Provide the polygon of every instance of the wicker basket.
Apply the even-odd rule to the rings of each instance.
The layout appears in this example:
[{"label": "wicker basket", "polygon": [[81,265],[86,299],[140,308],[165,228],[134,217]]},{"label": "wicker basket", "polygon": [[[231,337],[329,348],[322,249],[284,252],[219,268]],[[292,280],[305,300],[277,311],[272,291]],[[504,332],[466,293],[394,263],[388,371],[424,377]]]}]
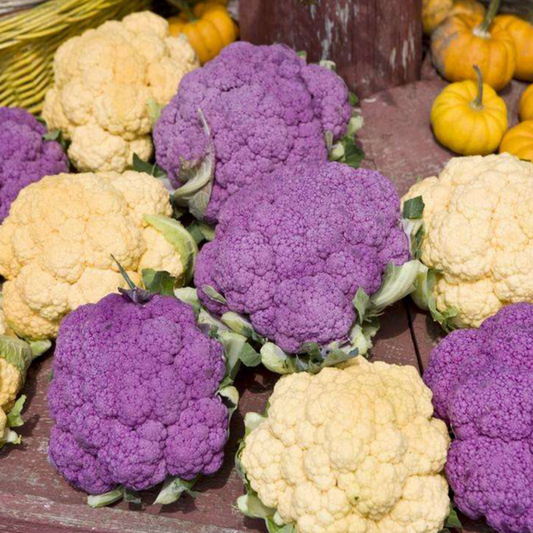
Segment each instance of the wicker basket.
[{"label": "wicker basket", "polygon": [[151,0],[49,0],[34,7],[0,17],[0,106],[18,106],[23,107],[34,113],[40,112],[44,96],[52,81],[52,65],[55,52],[61,43],[73,36],[80,34],[86,29],[98,26],[107,20],[120,18],[132,12],[148,8],[151,4]]}]

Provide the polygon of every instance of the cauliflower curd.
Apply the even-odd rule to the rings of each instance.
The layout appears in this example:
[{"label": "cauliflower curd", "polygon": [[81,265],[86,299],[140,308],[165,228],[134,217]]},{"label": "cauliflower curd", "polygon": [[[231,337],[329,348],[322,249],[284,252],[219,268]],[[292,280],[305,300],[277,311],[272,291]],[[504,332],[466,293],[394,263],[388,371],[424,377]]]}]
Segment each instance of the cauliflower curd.
[{"label": "cauliflower curd", "polygon": [[[31,360],[31,356],[28,351],[20,352],[24,356],[20,357],[21,369],[16,368],[8,359],[7,355],[9,342],[8,339],[0,339],[0,418],[3,412],[7,413],[11,409],[22,386],[24,375],[23,370],[27,368]],[[7,325],[4,314],[0,307],[0,337],[11,337],[14,335]],[[3,432],[2,423],[0,421],[0,437]],[[11,341],[22,347],[22,342]]]},{"label": "cauliflower curd", "polygon": [[438,532],[443,526],[450,508],[447,483],[442,473],[449,443],[448,431],[442,421],[433,418],[432,396],[414,367],[390,365],[382,362],[370,363],[360,357],[343,368],[326,368],[317,375],[300,373],[280,378],[270,399],[268,415],[246,438],[241,460],[247,479],[263,504],[271,509],[275,523],[295,524],[299,533],[379,533]]},{"label": "cauliflower curd", "polygon": [[43,116],[49,128],[56,128],[62,131],[66,139],[72,141],[67,154],[79,171],[122,171],[131,164],[134,152],[145,160],[151,156],[152,146],[150,135],[154,118],[149,108],[166,105],[174,95],[183,76],[199,66],[198,60],[186,37],[171,38],[167,21],[151,12],[132,13],[121,21],[109,21],[65,42],[57,51],[54,62],[55,85],[47,93],[43,109]]},{"label": "cauliflower curd", "polygon": [[479,327],[484,319],[495,314],[504,305],[524,301],[533,302],[533,165],[508,154],[453,158],[438,177],[430,177],[413,186],[402,201],[421,196],[424,202],[423,218],[425,233],[421,248],[421,261],[436,272],[436,281],[433,290],[438,312],[453,308],[458,312],[451,324],[460,327]]},{"label": "cauliflower curd", "polygon": [[0,227],[0,275],[6,278],[3,290],[3,308],[7,322],[17,334],[25,338],[36,339],[55,337],[61,320],[66,314],[83,304],[96,302],[125,283],[112,259],[112,253],[138,285],[141,281],[140,275],[145,268],[164,270],[181,280],[185,276],[189,258],[179,246],[179,239],[186,240],[185,230],[175,221],[175,230],[178,234],[172,244],[154,225],[154,221],[167,221],[172,212],[169,195],[161,182],[146,174],[129,171],[123,174],[111,173],[49,176],[23,189],[11,207],[10,214]]}]

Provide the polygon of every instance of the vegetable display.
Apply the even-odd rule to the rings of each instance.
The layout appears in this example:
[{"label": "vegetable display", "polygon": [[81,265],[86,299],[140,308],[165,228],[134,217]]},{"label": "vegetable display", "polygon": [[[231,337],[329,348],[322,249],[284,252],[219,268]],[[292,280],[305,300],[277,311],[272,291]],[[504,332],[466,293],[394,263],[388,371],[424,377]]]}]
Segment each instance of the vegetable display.
[{"label": "vegetable display", "polygon": [[230,16],[224,2],[209,0],[205,2],[200,2],[190,8],[186,2],[178,2],[183,4],[183,9],[179,15],[169,19],[170,34],[174,36],[185,34],[197,54],[202,65],[216,57],[222,49],[236,40],[238,36],[238,27]]},{"label": "vegetable display", "polygon": [[79,171],[114,171],[121,172],[131,165],[134,153],[146,161],[152,154],[151,130],[161,107],[167,104],[175,93],[183,76],[199,66],[197,56],[185,37],[175,38],[169,35],[168,21],[150,12],[129,14],[121,21],[108,21],[95,30],[90,30],[63,43],[55,55],[54,64],[55,85],[47,93],[43,109],[43,116],[49,128],[60,130],[66,140],[70,141],[68,152],[70,159]]},{"label": "vegetable display", "polygon": [[484,16],[485,12],[484,6],[476,0],[423,0],[422,5],[422,21],[424,34],[431,35],[438,25],[448,18],[459,14]]},{"label": "vegetable display", "polygon": [[192,272],[197,249],[194,241],[181,224],[169,218],[172,214],[169,194],[161,182],[146,174],[129,171],[122,174],[116,173],[61,175],[47,177],[23,189],[11,207],[10,214],[0,226],[0,275],[5,277],[3,307],[7,321],[19,336],[32,339],[56,337],[61,318],[80,305],[95,302],[122,285],[123,281],[110,255],[114,254],[135,281],[139,284],[143,269],[165,270],[176,278],[179,284],[185,283]]},{"label": "vegetable display", "polygon": [[500,146],[499,151],[502,153],[507,152],[523,160],[527,160],[533,162],[533,120],[527,120],[515,126],[508,131],[504,137]]},{"label": "vegetable display", "polygon": [[[179,187],[173,199],[181,205],[189,205],[193,215],[215,222],[222,207],[229,197],[246,185],[267,180],[282,167],[304,161],[325,161],[328,157],[328,148],[346,134],[352,112],[348,90],[343,80],[328,68],[317,65],[308,64],[289,48],[280,45],[260,46],[239,42],[226,47],[218,57],[203,67],[185,76],[175,97],[163,111],[154,129],[157,162],[167,172],[173,187]],[[336,158],[343,149],[342,145],[336,147]]]},{"label": "vegetable display", "polygon": [[455,437],[451,445],[446,466],[446,474],[454,495],[455,503],[461,512],[473,519],[484,518],[499,533],[519,533],[533,530],[533,459],[530,442],[532,430],[533,330],[533,306],[526,302],[505,307],[484,322],[478,330],[453,331],[433,351],[423,379],[432,390],[436,415],[450,425]]},{"label": "vegetable display", "polygon": [[269,531],[308,533],[337,533],[363,531],[382,533],[416,531],[420,533],[436,533],[442,528],[450,510],[447,482],[442,474],[449,442],[446,425],[432,416],[431,394],[414,367],[390,365],[382,362],[371,363],[357,357],[345,369],[327,368],[315,376],[305,373],[282,377],[276,384],[265,416],[249,412],[246,416],[246,436],[237,454],[237,462],[248,493],[237,500],[239,509],[249,516],[264,518]]},{"label": "vegetable display", "polygon": [[478,327],[488,317],[495,314],[503,305],[523,301],[533,301],[533,290],[530,251],[533,236],[529,229],[533,196],[533,166],[508,154],[477,156],[451,159],[439,176],[430,177],[414,185],[403,199],[404,204],[409,200],[423,203],[422,228],[423,235],[418,253],[427,270],[419,276],[415,300],[421,307],[430,309],[434,318],[445,327]]},{"label": "vegetable display", "polygon": [[477,83],[468,80],[451,84],[444,88],[434,102],[431,111],[431,123],[435,136],[442,145],[461,155],[487,155],[497,150],[507,129],[508,124],[506,104],[489,85],[484,83],[480,69],[476,64],[474,68],[478,77]]},{"label": "vegetable display", "polygon": [[225,378],[227,372],[223,344],[200,330],[193,308],[172,296],[155,295],[133,286],[129,290],[107,296],[97,303],[81,306],[67,317],[61,325],[56,346],[52,381],[47,395],[53,424],[49,448],[50,461],[72,485],[92,495],[87,502],[94,507],[107,505],[124,497],[129,501],[137,497],[130,492],[151,488],[166,480],[156,503],[170,503],[192,488],[199,476],[213,474],[221,467],[228,434],[229,412],[221,399],[226,395],[238,401],[238,394]]},{"label": "vegetable display", "polygon": [[512,36],[515,46],[517,54],[516,61],[516,67],[514,77],[520,80],[532,82],[533,80],[533,4],[530,9],[529,21],[514,15],[501,15],[495,18],[494,24],[503,28]]},{"label": "vegetable display", "polygon": [[237,332],[247,331],[249,336],[262,343],[261,356],[254,363],[263,362],[269,369],[281,373],[303,370],[315,370],[367,351],[378,326],[375,317],[382,309],[411,292],[420,264],[410,260],[408,239],[402,228],[399,199],[391,183],[376,171],[357,169],[337,163],[308,163],[282,169],[270,179],[248,187],[233,196],[222,209],[214,240],[203,247],[199,255],[195,273],[195,281],[202,304]]},{"label": "vegetable display", "polygon": [[48,134],[45,126],[24,109],[0,107],[0,223],[5,219],[9,212],[10,205],[15,199],[21,189],[47,175],[68,172],[68,165],[66,156],[61,146],[55,141],[47,140]]},{"label": "vegetable display", "polygon": [[453,16],[447,19],[433,32],[431,40],[431,48],[433,63],[440,74],[449,81],[455,82],[470,79],[475,79],[474,65],[478,65],[482,71],[484,82],[498,91],[504,88],[512,79],[516,69],[516,48],[512,35],[503,26],[493,23],[494,17],[498,11],[500,0],[491,0],[490,6],[484,17],[474,14]]}]

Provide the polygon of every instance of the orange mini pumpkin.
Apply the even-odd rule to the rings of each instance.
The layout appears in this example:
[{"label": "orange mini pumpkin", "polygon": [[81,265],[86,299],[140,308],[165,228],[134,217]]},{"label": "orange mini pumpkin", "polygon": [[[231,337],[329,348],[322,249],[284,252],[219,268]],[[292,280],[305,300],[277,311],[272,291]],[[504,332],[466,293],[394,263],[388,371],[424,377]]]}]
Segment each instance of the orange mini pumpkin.
[{"label": "orange mini pumpkin", "polygon": [[522,95],[520,102],[520,117],[522,121],[529,120],[533,120],[533,84],[526,89]]},{"label": "orange mini pumpkin", "polygon": [[533,162],[533,120],[527,120],[512,128],[507,132],[503,139],[499,149],[500,153],[507,152],[512,154],[521,159]]},{"label": "orange mini pumpkin", "polygon": [[423,0],[422,15],[423,30],[425,35],[430,35],[442,21],[451,16],[459,14],[476,14],[482,16],[485,14],[485,7],[476,0]]},{"label": "orange mini pumpkin", "polygon": [[222,0],[211,0],[197,3],[192,9],[184,3],[184,8],[180,14],[169,19],[170,34],[174,36],[184,33],[197,54],[202,65],[217,56],[223,48],[236,40],[238,36],[238,27],[231,18]]},{"label": "orange mini pumpkin", "polygon": [[455,15],[445,20],[432,34],[431,47],[433,61],[439,73],[449,81],[461,81],[475,78],[473,67],[476,63],[480,67],[484,81],[496,90],[501,90],[509,83],[513,76],[516,66],[516,49],[513,38],[509,32],[500,25],[493,24],[493,20],[499,7],[500,0],[492,0],[484,18],[478,15]]},{"label": "orange mini pumpkin", "polygon": [[527,81],[533,81],[533,25],[531,20],[526,20],[513,15],[500,15],[495,18],[494,24],[501,27],[510,33],[514,41],[517,53],[516,69],[514,77],[520,80]]}]

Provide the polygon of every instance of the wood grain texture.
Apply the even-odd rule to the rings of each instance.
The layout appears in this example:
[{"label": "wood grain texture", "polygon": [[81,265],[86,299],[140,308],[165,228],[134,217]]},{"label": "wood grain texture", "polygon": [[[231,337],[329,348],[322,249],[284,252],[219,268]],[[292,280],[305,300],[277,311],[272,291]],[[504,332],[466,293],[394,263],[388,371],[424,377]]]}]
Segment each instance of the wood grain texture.
[{"label": "wood grain texture", "polygon": [[412,0],[317,0],[316,5],[308,7],[294,0],[240,0],[240,24],[242,39],[257,44],[284,43],[296,50],[306,50],[309,61],[315,62],[321,59],[328,59],[336,62],[339,72],[351,89],[362,97],[380,90],[412,82],[419,78],[422,55],[421,14],[421,2]]},{"label": "wood grain texture", "polygon": [[[16,447],[7,447],[0,451],[0,532],[19,533],[61,533],[69,531],[80,533],[90,532],[105,533],[232,533],[252,531],[266,531],[262,522],[243,517],[234,507],[236,499],[243,493],[242,484],[233,467],[233,459],[239,438],[244,434],[243,416],[246,412],[263,410],[278,377],[263,369],[256,371],[244,370],[239,374],[236,384],[242,396],[239,408],[232,421],[232,435],[227,447],[225,464],[215,477],[201,479],[195,489],[202,493],[195,499],[186,496],[176,503],[166,507],[151,505],[157,490],[144,494],[142,507],[121,503],[110,508],[92,510],[86,504],[86,496],[68,485],[47,461],[47,443],[51,425],[46,405],[46,390],[50,379],[52,356],[34,363],[29,372],[25,392],[28,396],[27,407],[24,413],[26,423],[21,429],[23,444]],[[404,304],[400,303],[393,307],[384,318],[371,355],[376,359],[418,366]]]}]

